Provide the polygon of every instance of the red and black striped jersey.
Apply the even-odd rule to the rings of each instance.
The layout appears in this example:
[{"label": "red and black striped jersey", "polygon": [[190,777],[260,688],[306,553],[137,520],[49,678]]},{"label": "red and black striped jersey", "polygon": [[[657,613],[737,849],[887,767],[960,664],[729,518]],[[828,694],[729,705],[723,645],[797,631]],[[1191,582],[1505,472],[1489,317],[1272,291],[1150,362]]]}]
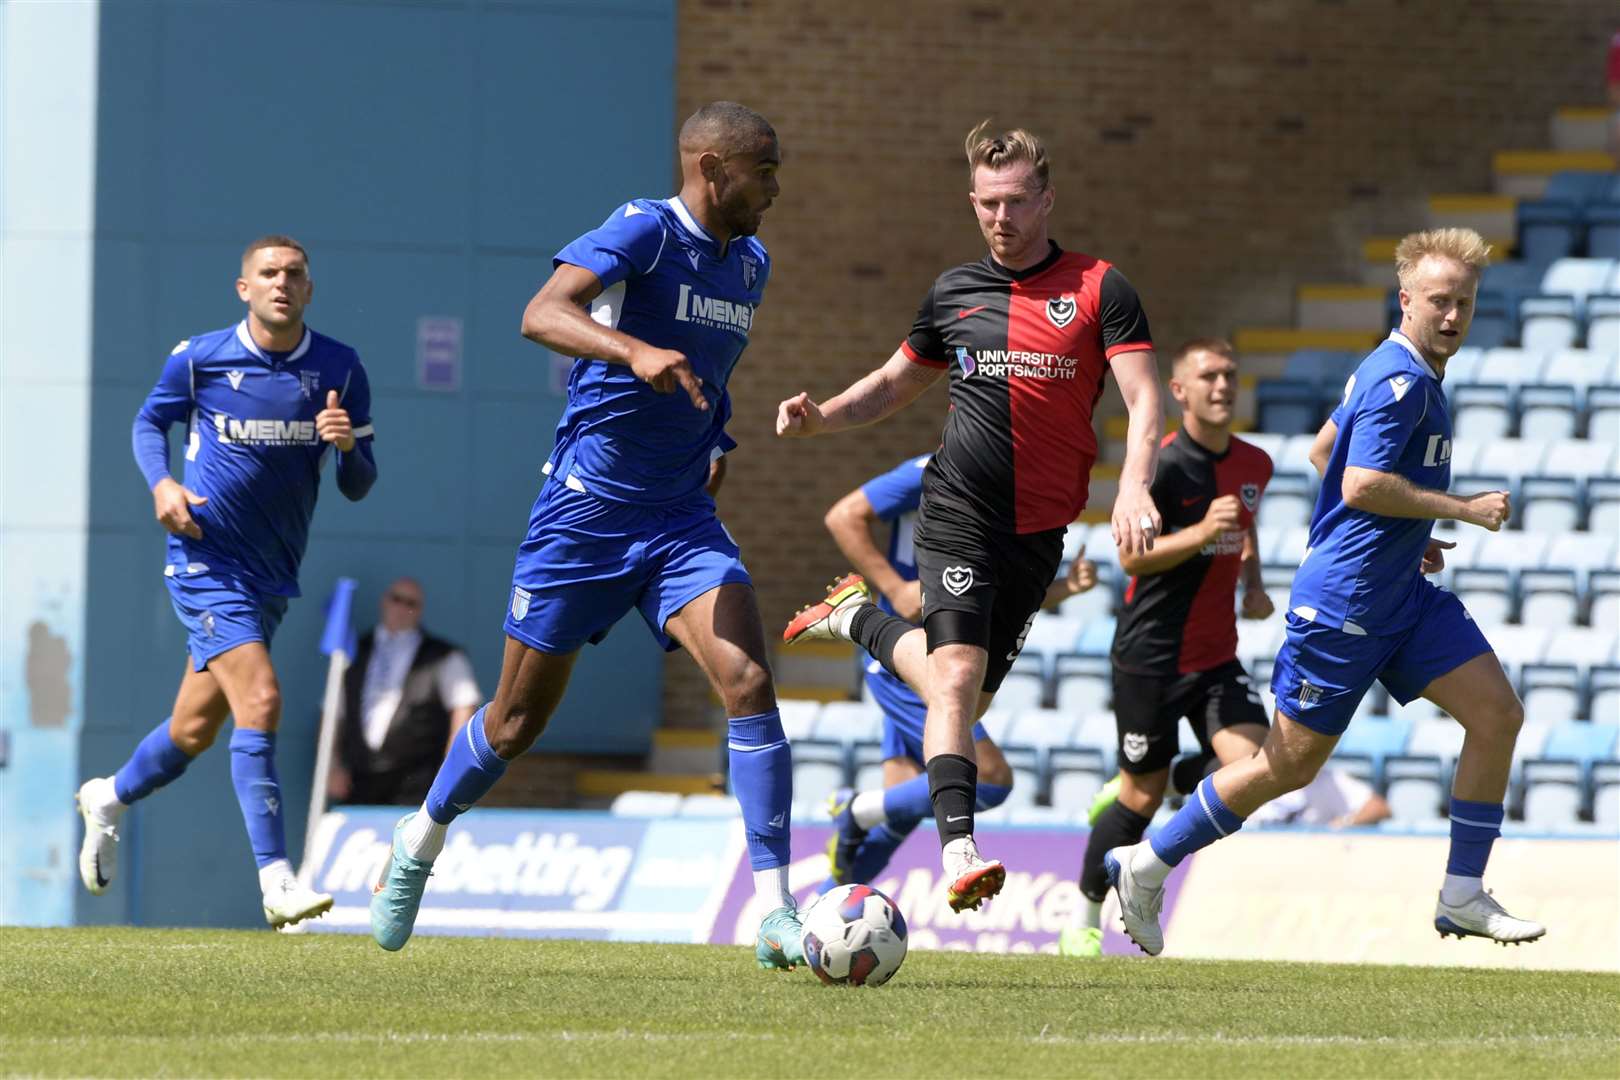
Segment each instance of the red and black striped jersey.
[{"label": "red and black striped jersey", "polygon": [[1025,534],[1067,526],[1086,506],[1090,472],[1098,450],[1091,413],[1102,391],[1108,361],[1120,353],[1152,349],[1148,324],[1135,290],[1120,272],[1106,261],[1053,246],[1049,257],[1027,270],[1011,271],[989,257],[945,271],[929,290],[902,350],[915,363],[950,369],[950,410],[940,447],[929,464],[925,488],[929,502],[949,501],[997,530]]},{"label": "red and black striped jersey", "polygon": [[1235,592],[1240,573],[1243,542],[1274,469],[1267,452],[1234,436],[1224,454],[1214,454],[1181,430],[1164,438],[1151,493],[1169,534],[1201,522],[1214,499],[1229,494],[1239,497],[1241,530],[1224,534],[1190,558],[1164,572],[1135,577],[1129,582],[1112,649],[1114,665],[1133,674],[1182,674],[1207,671],[1235,659],[1237,644]]}]

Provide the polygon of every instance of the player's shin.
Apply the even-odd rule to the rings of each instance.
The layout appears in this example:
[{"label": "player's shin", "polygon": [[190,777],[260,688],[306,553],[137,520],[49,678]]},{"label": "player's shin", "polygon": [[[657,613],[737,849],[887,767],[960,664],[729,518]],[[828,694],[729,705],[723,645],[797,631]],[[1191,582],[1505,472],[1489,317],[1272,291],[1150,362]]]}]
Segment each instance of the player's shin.
[{"label": "player's shin", "polygon": [[262,870],[286,863],[287,858],[282,795],[274,763],[275,733],[238,727],[234,730],[229,743],[232,779],[257,866]]},{"label": "player's shin", "polygon": [[790,858],[790,833],[792,790],[792,754],[777,709],[765,713],[728,719],[728,754],[732,785],[742,811],[750,860],[759,899],[775,908],[795,906],[787,881],[787,869]]},{"label": "player's shin", "polygon": [[972,836],[976,796],[977,764],[968,758],[953,754],[937,754],[926,763],[931,802],[941,846]]},{"label": "player's shin", "polygon": [[1147,843],[1137,849],[1132,869],[1138,881],[1151,887],[1161,885],[1172,869],[1189,855],[1240,829],[1245,821],[1226,806],[1216,791],[1213,777],[1206,777],[1168,824]]},{"label": "player's shin", "polygon": [[1110,886],[1103,859],[1109,850],[1139,843],[1149,827],[1150,819],[1115,801],[1099,818],[1091,830],[1083,858],[1079,882],[1080,890],[1087,902],[1076,913],[1085,919],[1083,925],[1097,927],[1101,925],[1101,906]]},{"label": "player's shin", "polygon": [[865,649],[891,674],[905,682],[921,695],[926,688],[916,686],[896,662],[896,650],[902,638],[917,626],[886,612],[874,604],[866,604],[855,610],[848,627],[850,640]]},{"label": "player's shin", "polygon": [[1500,835],[1504,812],[1504,804],[1471,801],[1453,797],[1450,804],[1450,848],[1441,898],[1444,903],[1452,905],[1464,904],[1483,890],[1483,874],[1494,842]]},{"label": "player's shin", "polygon": [[508,764],[490,747],[485,730],[486,704],[475,713],[454,740],[431,786],[420,812],[409,821],[400,839],[407,853],[414,859],[433,861],[442,849],[448,825],[460,814],[468,810],[490,791],[505,773]]},{"label": "player's shin", "polygon": [[116,797],[116,805],[99,808],[105,816],[120,812],[129,805],[178,778],[194,759],[173,742],[170,732],[171,718],[166,718],[144,737],[128,760],[115,774],[112,787]]}]

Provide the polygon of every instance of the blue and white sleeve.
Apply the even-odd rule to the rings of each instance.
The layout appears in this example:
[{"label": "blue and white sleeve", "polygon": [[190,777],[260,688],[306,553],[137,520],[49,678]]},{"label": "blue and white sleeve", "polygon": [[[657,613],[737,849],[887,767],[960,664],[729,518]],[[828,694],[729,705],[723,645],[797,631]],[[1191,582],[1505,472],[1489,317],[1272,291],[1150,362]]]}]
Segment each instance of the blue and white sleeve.
[{"label": "blue and white sleeve", "polygon": [[920,505],[923,477],[929,455],[924,455],[907,461],[863,485],[862,490],[880,520],[893,520],[908,512],[915,511]]},{"label": "blue and white sleeve", "polygon": [[149,489],[170,476],[167,431],[172,424],[186,420],[194,406],[192,379],[192,363],[185,343],[181,343],[168,357],[158,380],[134,418],[132,433],[132,446],[135,458]]},{"label": "blue and white sleeve", "polygon": [[368,379],[362,364],[356,356],[347,383],[340,396],[340,404],[349,413],[355,446],[350,452],[337,451],[337,481],[340,491],[353,502],[366,496],[378,476],[373,450],[374,429],[371,411],[371,398]]},{"label": "blue and white sleeve", "polygon": [[1346,458],[1346,466],[1394,473],[1413,432],[1425,414],[1427,396],[1418,378],[1406,373],[1396,372],[1385,376],[1366,388],[1355,408],[1354,423]]},{"label": "blue and white sleeve", "polygon": [[570,264],[580,266],[594,273],[605,289],[630,277],[649,272],[661,256],[665,239],[664,228],[658,215],[629,202],[614,212],[601,226],[577,238],[554,256],[553,265]]}]

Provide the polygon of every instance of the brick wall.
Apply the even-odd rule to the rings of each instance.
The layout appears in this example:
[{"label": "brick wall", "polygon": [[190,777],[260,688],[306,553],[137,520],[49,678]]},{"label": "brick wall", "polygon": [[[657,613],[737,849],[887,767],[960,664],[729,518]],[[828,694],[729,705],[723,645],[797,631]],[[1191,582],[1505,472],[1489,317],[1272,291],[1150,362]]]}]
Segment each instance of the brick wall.
[{"label": "brick wall", "polygon": [[[946,404],[943,382],[904,413],[870,430],[812,442],[778,443],[770,431],[777,401],[803,388],[825,398],[888,357],[908,328],[917,303],[940,270],[984,254],[967,201],[961,138],[983,116],[1032,128],[1048,142],[1057,197],[1051,232],[1059,242],[1115,261],[1138,287],[1162,347],[1193,334],[1228,333],[1240,325],[1290,324],[1295,284],[1357,279],[1361,238],[1420,225],[1426,194],[1489,190],[1492,150],[1542,147],[1556,106],[1601,102],[1604,48],[1620,19],[1611,0],[1221,0],[1138,3],[682,0],[678,23],[677,100],[681,118],[711,98],[739,99],[771,117],[783,141],[782,194],[760,234],[774,256],[773,280],[733,388],[739,442],[720,509],[749,561],[769,633],[843,567],[819,521],[829,502],[873,474],[934,444]],[[701,725],[712,714],[703,682],[687,658],[672,657],[666,673],[668,723]]]}]

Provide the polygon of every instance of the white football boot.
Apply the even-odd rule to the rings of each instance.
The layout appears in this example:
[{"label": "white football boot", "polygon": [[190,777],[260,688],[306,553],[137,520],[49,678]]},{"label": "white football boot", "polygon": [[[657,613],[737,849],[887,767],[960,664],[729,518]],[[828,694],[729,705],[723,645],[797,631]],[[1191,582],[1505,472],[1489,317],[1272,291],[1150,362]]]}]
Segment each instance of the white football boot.
[{"label": "white football boot", "polygon": [[942,853],[942,861],[947,881],[947,901],[953,911],[976,910],[982,903],[998,894],[1006,881],[1006,869],[999,860],[986,860],[980,854],[972,837],[968,836],[947,844]]},{"label": "white football boot", "polygon": [[851,573],[837,580],[829,587],[825,599],[801,609],[784,629],[783,642],[789,645],[808,640],[834,640],[849,641],[849,625],[856,612],[861,606],[872,602],[870,588],[860,574]]},{"label": "white football boot", "polygon": [[1516,945],[1537,940],[1547,932],[1541,924],[1509,915],[1487,890],[1482,890],[1462,905],[1447,905],[1442,898],[1437,903],[1434,925],[1442,938],[1454,935],[1460,939],[1469,936],[1479,936],[1505,946],[1511,944]]},{"label": "white football boot", "polygon": [[1131,870],[1132,859],[1139,845],[1132,845],[1108,850],[1104,857],[1105,870],[1120,902],[1120,916],[1127,936],[1148,955],[1157,956],[1163,951],[1164,943],[1160,917],[1164,896],[1164,886],[1150,887],[1139,881]]},{"label": "white football boot", "polygon": [[90,893],[97,895],[104,894],[116,873],[118,835],[115,826],[122,808],[112,790],[112,778],[89,779],[79,789],[74,798],[85,828],[79,856],[79,869],[82,882]]},{"label": "white football boot", "polygon": [[334,899],[330,894],[320,893],[305,886],[294,877],[288,875],[269,885],[263,892],[263,910],[267,921],[272,928],[280,929],[326,913],[333,905]]}]

